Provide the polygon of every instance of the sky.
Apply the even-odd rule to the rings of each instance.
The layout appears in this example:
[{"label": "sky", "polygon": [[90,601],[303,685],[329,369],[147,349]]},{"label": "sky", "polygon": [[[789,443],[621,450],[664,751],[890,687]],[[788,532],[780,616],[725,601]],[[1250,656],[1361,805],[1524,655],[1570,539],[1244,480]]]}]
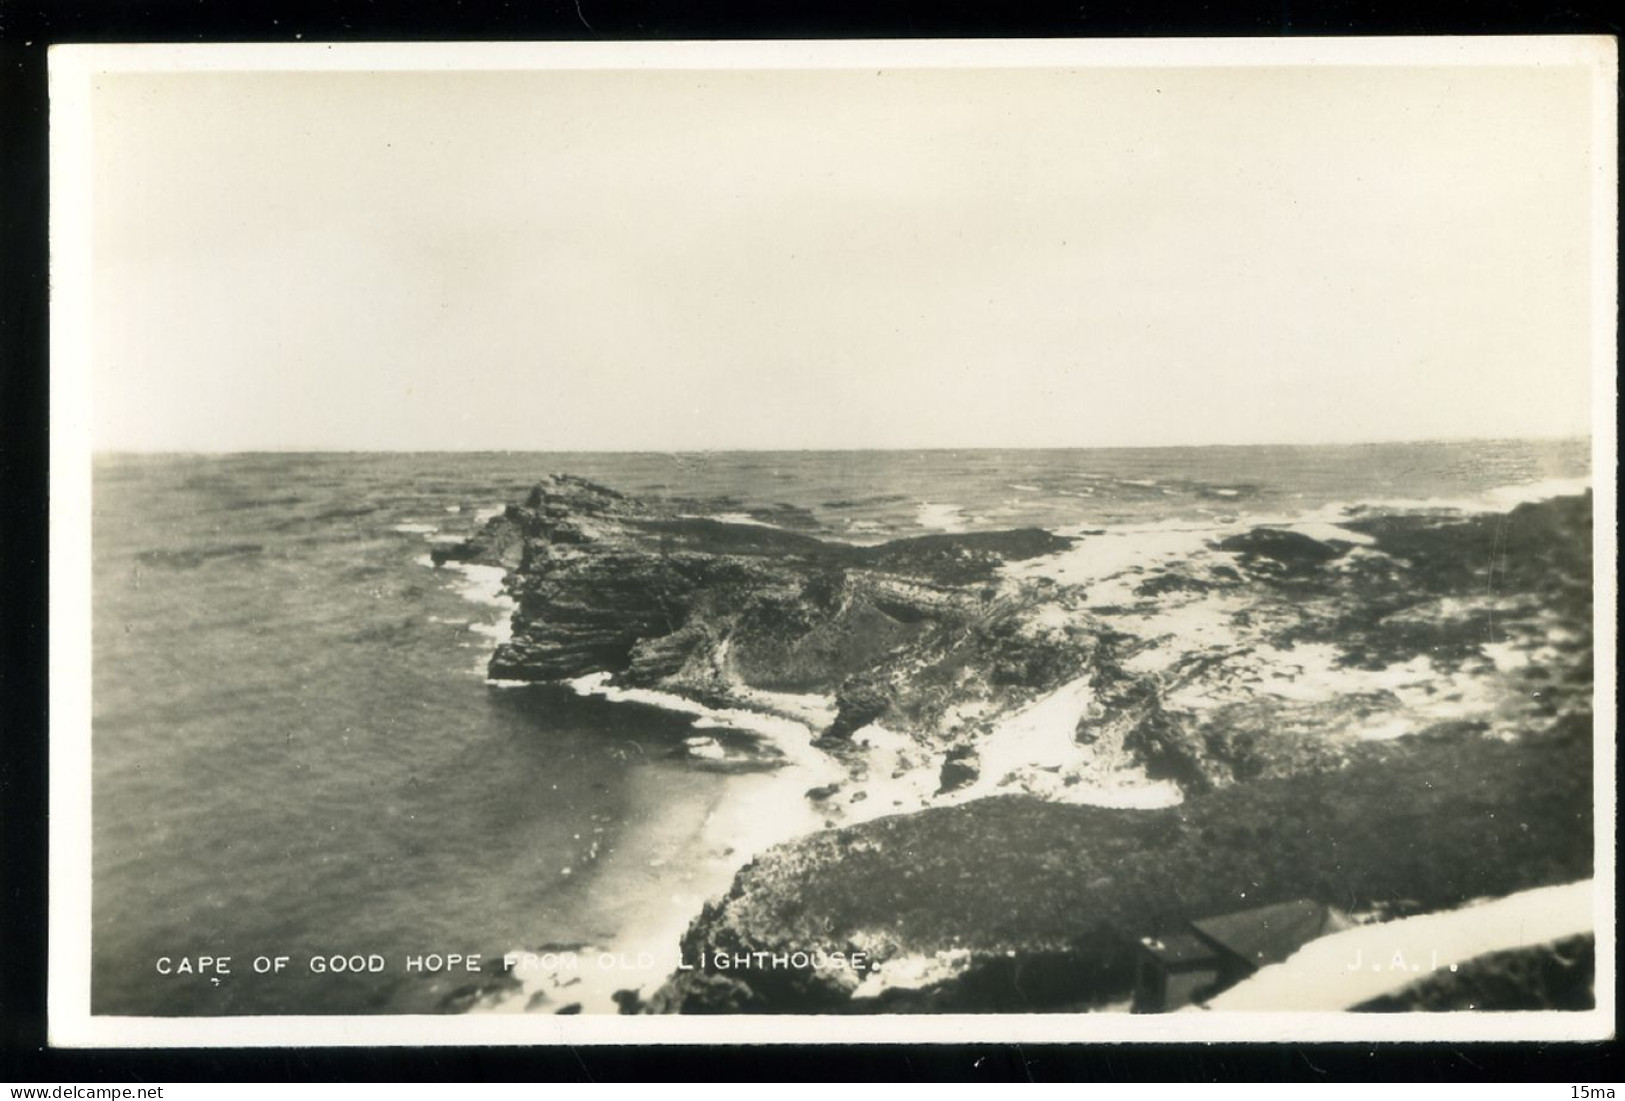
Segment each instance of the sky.
[{"label": "sky", "polygon": [[1581,67],[1302,67],[982,70],[115,73],[97,76],[93,97],[93,425],[98,450],[638,450],[1246,444],[1586,434],[1591,410],[1591,71]]}]

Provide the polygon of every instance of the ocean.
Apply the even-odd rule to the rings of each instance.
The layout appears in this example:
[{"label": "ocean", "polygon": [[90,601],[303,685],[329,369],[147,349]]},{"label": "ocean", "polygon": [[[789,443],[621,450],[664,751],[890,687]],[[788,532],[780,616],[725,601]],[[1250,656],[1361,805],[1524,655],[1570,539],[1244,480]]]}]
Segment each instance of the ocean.
[{"label": "ocean", "polygon": [[[818,825],[799,796],[804,778],[770,752],[747,764],[695,752],[695,716],[645,703],[583,695],[566,686],[507,688],[487,683],[484,665],[505,628],[504,601],[481,570],[432,566],[430,549],[462,538],[547,472],[573,472],[633,495],[720,499],[718,513],[763,516],[819,535],[864,542],[936,530],[1182,524],[1220,530],[1267,518],[1414,502],[1496,503],[1590,477],[1589,442],[1568,440],[1338,446],[914,452],[98,455],[93,472],[93,1013],[134,1015],[426,1013],[465,1009],[613,1011],[613,990],[657,983],[669,971],[676,935],[757,845]],[[548,990],[522,984],[488,997],[462,960],[525,952],[586,962],[548,975]],[[357,974],[310,967],[335,956],[382,960],[382,968]],[[232,957],[229,973],[195,973],[203,957]],[[723,738],[751,739],[712,717],[704,721]],[[430,970],[455,954],[458,968]]]}]

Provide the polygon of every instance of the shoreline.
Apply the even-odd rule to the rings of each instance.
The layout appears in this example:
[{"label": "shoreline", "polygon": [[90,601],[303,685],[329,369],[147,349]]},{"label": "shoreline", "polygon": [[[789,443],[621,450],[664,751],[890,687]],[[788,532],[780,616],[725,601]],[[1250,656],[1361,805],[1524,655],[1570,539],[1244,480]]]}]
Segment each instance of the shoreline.
[{"label": "shoreline", "polygon": [[[738,847],[732,873],[717,877],[723,891],[756,856],[771,846],[796,843],[843,828],[938,807],[964,806],[1013,790],[988,771],[956,790],[930,790],[944,763],[942,756],[911,759],[909,740],[875,721],[853,732],[841,753],[813,745],[819,732],[811,725],[832,715],[827,696],[788,697],[749,689],[736,677],[731,684],[711,685],[706,695],[725,699],[729,706],[714,706],[681,693],[614,684],[612,673],[576,677],[569,687],[580,694],[641,703],[693,716],[697,733],[713,725],[746,730],[789,752],[774,774],[785,779],[760,806],[779,806],[809,779],[803,790],[832,785],[847,797],[838,809],[827,803],[820,812],[812,799],[796,799],[809,812],[802,824],[760,832],[755,842]],[[1178,520],[1099,527],[1070,526],[1093,537],[1087,544],[1001,566],[1001,583],[1059,582],[1068,585],[1107,585],[1106,593],[1122,595],[1125,571],[1145,572],[1145,562],[1186,563],[1205,554],[1225,535],[1263,528],[1286,529],[1319,541],[1340,541],[1357,551],[1373,544],[1373,536],[1341,526],[1394,512],[1449,518],[1493,514],[1518,504],[1552,500],[1589,486],[1589,480],[1571,479],[1497,487],[1474,501],[1409,500],[1321,506],[1292,515],[1243,514],[1199,526]],[[1077,755],[1078,745],[1054,739],[1095,703],[1087,685],[1078,682],[1031,701],[1005,721],[1010,730],[995,755],[995,764],[1052,768],[1059,754]],[[1172,782],[1119,770],[1117,784],[1095,789],[1073,783],[1068,791],[1027,787],[1014,789],[1064,802],[1143,809],[1176,804],[1182,796]],[[635,938],[641,946],[682,938],[695,924],[687,918],[668,920],[658,932]],[[509,601],[498,642],[513,637],[514,602]],[[1082,553],[1101,550],[1101,538],[1127,541],[1105,558]],[[1390,726],[1368,737],[1379,741],[1415,732]],[[1047,737],[1058,751],[1027,760]],[[531,683],[489,676],[493,686]],[[1181,634],[1175,623],[1154,623],[1169,635]],[[740,811],[753,803],[735,798],[737,819]],[[749,527],[773,527],[748,516]],[[662,954],[681,959],[680,945]],[[511,582],[511,570],[503,570],[501,587]],[[484,574],[482,590],[490,594],[490,574]],[[1107,601],[1100,596],[1087,602],[1091,608]],[[648,983],[634,989],[641,999]],[[1066,574],[1082,564],[1078,577]]]}]

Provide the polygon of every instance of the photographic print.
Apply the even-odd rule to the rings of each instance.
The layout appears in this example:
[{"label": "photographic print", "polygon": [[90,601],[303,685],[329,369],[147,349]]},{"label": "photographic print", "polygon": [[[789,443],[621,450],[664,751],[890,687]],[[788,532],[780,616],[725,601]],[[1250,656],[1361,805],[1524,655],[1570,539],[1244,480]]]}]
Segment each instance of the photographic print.
[{"label": "photographic print", "polygon": [[964,1039],[1575,1038],[1609,1034],[1613,1010],[1615,52],[1611,39],[57,47],[53,49],[52,1034],[64,1044]]}]

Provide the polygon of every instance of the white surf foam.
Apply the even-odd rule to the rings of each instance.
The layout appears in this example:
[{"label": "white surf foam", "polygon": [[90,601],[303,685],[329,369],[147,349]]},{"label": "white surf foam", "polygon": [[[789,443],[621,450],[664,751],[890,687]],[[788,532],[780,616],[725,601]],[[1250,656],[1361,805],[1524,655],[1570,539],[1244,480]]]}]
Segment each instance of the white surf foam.
[{"label": "white surf foam", "polygon": [[[544,1012],[575,1002],[587,1013],[617,1013],[616,993],[629,990],[646,997],[676,971],[682,961],[680,941],[693,917],[707,900],[725,892],[740,868],[771,846],[819,830],[822,818],[803,795],[806,790],[845,775],[838,764],[811,747],[812,729],[791,719],[734,709],[715,709],[670,693],[612,685],[609,674],[597,673],[567,682],[578,694],[654,706],[695,717],[697,728],[746,729],[767,739],[786,760],[781,768],[731,777],[720,800],[708,811],[695,834],[682,830],[655,831],[665,839],[681,834],[680,848],[644,861],[644,874],[683,885],[668,898],[652,899],[605,945],[589,945],[570,953],[554,953],[553,965],[514,971],[521,985],[517,991],[497,994],[475,1008],[480,1011],[523,1012],[534,1003]],[[723,759],[727,751],[713,737],[701,734],[685,739],[685,749],[696,758]],[[681,857],[678,868],[667,857]]]},{"label": "white surf foam", "polygon": [[496,609],[501,615],[493,622],[468,622],[468,629],[489,639],[491,643],[476,662],[472,672],[485,678],[490,652],[498,646],[511,640],[513,631],[512,616],[518,604],[505,590],[507,571],[502,567],[454,561],[438,566],[429,554],[414,557],[414,563],[433,569],[446,568],[461,576],[454,588],[467,601]]},{"label": "white surf foam", "polygon": [[[727,751],[715,738],[697,736],[685,739],[685,745],[689,755],[701,759],[722,760],[727,758]],[[697,726],[705,720],[697,720]]]},{"label": "white surf foam", "polygon": [[1591,480],[1587,478],[1555,478],[1504,486],[1491,490],[1485,497],[1490,506],[1497,511],[1514,507],[1520,504],[1533,503],[1564,496],[1580,495],[1591,488]]},{"label": "white surf foam", "polygon": [[894,814],[910,812],[934,805],[944,755],[921,748],[911,738],[873,722],[853,733],[851,741],[863,750],[865,776],[856,782],[842,785],[825,807],[842,824],[854,824]]},{"label": "white surf foam", "polygon": [[763,737],[789,761],[806,766],[835,768],[834,762],[811,746],[815,733],[808,724],[782,715],[737,708],[713,708],[677,694],[646,688],[616,686],[610,673],[594,673],[565,682],[579,695],[600,697],[617,702],[635,702],[693,716],[707,721],[709,725],[745,731]]},{"label": "white surf foam", "polygon": [[1029,792],[1057,802],[1128,809],[1147,809],[1176,805],[1184,799],[1179,786],[1169,781],[1152,781],[1126,762],[1099,758],[1093,747],[1077,742],[1076,733],[1094,698],[1087,675],[1066,684],[997,723],[979,745],[980,775],[963,793],[956,793],[958,800],[1013,791]]},{"label": "white surf foam", "polygon": [[[1056,529],[1058,534],[1080,540],[1071,547],[1051,555],[1005,564],[1003,575],[1014,578],[1045,577],[1068,584],[1086,584],[1112,578],[1131,570],[1138,573],[1180,562],[1204,551],[1212,543],[1241,531],[1262,528],[1290,530],[1324,542],[1340,542],[1371,548],[1377,539],[1344,525],[1373,512],[1504,512],[1519,504],[1578,494],[1589,488],[1589,479],[1568,478],[1501,486],[1474,498],[1399,498],[1354,502],[1336,502],[1304,510],[1245,513],[1198,522],[1176,518],[1155,521],[1108,524],[1083,523]],[[1091,604],[1118,603],[1128,595],[1114,590],[1107,599],[1104,592]]]},{"label": "white surf foam", "polygon": [[1090,584],[1136,568],[1148,568],[1189,558],[1218,536],[1222,529],[1214,525],[1192,525],[1189,521],[1167,520],[1149,523],[1127,524],[1102,529],[1088,525],[1076,525],[1058,532],[1079,540],[1071,546],[1054,554],[1004,564],[1002,571],[1006,577],[1017,579],[1049,578],[1070,585]]},{"label": "white surf foam", "polygon": [[952,533],[968,531],[968,519],[962,506],[928,502],[921,502],[917,514],[917,522],[921,527]]},{"label": "white surf foam", "polygon": [[739,512],[726,512],[712,515],[708,518],[718,522],[736,525],[743,525],[777,529],[779,526],[761,520],[748,514]]},{"label": "white surf foam", "polygon": [[1590,489],[1592,484],[1589,477],[1554,478],[1515,483],[1494,487],[1474,496],[1419,498],[1398,497],[1363,500],[1339,507],[1345,512],[1357,508],[1367,511],[1418,512],[1457,512],[1471,514],[1506,512],[1519,505],[1536,503],[1560,497],[1579,495]]},{"label": "white surf foam", "polygon": [[447,562],[446,566],[462,574],[466,580],[458,588],[466,600],[510,611],[515,607],[515,601],[504,592],[507,571],[503,567],[461,562]]}]

